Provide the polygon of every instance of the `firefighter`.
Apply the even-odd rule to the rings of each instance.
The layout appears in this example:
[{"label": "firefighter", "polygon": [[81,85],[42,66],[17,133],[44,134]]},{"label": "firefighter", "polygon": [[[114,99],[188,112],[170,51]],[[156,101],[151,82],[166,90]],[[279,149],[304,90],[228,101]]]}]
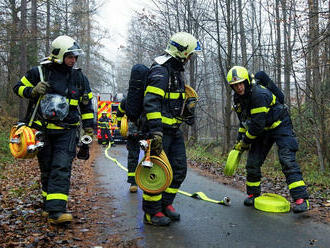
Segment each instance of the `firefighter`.
[{"label": "firefighter", "polygon": [[278,147],[278,155],[291,195],[295,203],[293,210],[294,213],[306,212],[309,208],[308,195],[299,165],[296,161],[296,153],[298,149],[298,144],[294,134],[291,119],[286,106],[283,104],[284,100],[283,93],[279,94],[273,89],[275,85],[265,72],[261,71],[256,74],[255,78],[261,81],[266,87],[255,83],[253,77],[246,68],[239,66],[235,66],[228,71],[227,80],[229,84],[234,91],[234,107],[240,121],[240,125],[238,138],[234,148],[240,151],[248,150],[248,156],[246,166],[247,176],[246,187],[248,196],[244,201],[244,205],[253,207],[255,198],[261,194],[261,167],[265,159],[273,144],[276,143]]},{"label": "firefighter", "polygon": [[[127,143],[126,147],[128,151],[127,167],[128,171],[127,177],[127,181],[130,185],[129,190],[132,193],[136,193],[138,188],[135,179],[135,171],[138,164],[139,157],[140,151],[139,139],[138,134],[139,130],[138,125],[138,121],[132,122],[134,121],[128,120],[128,132]],[[121,118],[125,115],[126,111],[126,106],[125,102],[128,99],[124,98],[119,105],[117,116],[117,119],[119,123],[119,127],[120,125]]]},{"label": "firefighter", "polygon": [[77,134],[81,118],[83,128],[86,134],[93,135],[93,122],[94,114],[91,101],[92,95],[88,79],[80,69],[74,67],[79,55],[82,55],[82,50],[74,39],[68,36],[59,36],[51,43],[51,54],[41,62],[42,73],[44,77],[44,81],[40,80],[40,72],[38,67],[34,67],[25,74],[12,90],[19,96],[29,99],[29,104],[26,119],[25,121],[29,119],[38,100],[41,99],[39,109],[32,127],[42,131],[44,136],[45,145],[37,155],[41,173],[42,195],[44,198],[44,210],[41,215],[48,217],[48,223],[58,224],[72,221],[72,215],[66,212],[69,191],[72,162],[76,154]]},{"label": "firefighter", "polygon": [[[102,143],[105,147],[108,142],[112,142],[110,143],[113,144],[113,139],[111,133],[110,124],[110,120],[107,116],[107,112],[103,112],[101,117],[98,122],[98,128],[100,128],[101,132]],[[107,135],[107,139],[106,137]]]},{"label": "firefighter", "polygon": [[143,192],[143,198],[144,222],[148,224],[163,226],[170,224],[171,220],[176,221],[180,220],[180,215],[174,208],[172,204],[180,186],[186,177],[187,169],[186,154],[183,133],[179,128],[182,123],[181,114],[185,98],[185,84],[183,79],[184,65],[188,62],[192,55],[202,50],[196,38],[190,34],[185,32],[180,32],[175,34],[171,37],[165,50],[165,54],[155,58],[155,63],[151,66],[147,81],[143,106],[146,117],[146,127],[149,133],[152,135],[151,148],[152,155],[159,155],[163,149],[164,149],[173,170],[173,180],[170,186],[162,193],[157,195],[153,195]]}]

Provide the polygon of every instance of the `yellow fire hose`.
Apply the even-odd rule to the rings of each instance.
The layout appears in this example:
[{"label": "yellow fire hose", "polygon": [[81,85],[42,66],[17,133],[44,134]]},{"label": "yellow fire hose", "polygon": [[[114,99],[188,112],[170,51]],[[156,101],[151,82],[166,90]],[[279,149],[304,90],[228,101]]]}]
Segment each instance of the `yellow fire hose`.
[{"label": "yellow fire hose", "polygon": [[[151,185],[152,185],[152,189],[151,190],[153,190],[158,187],[158,188],[162,188],[162,189],[159,193],[163,191],[167,188],[163,189],[163,185],[159,186],[159,185],[155,187],[156,182],[155,184],[154,176],[160,175],[163,173],[167,174],[166,173],[165,166],[169,171],[169,167],[168,169],[166,165],[169,165],[169,163],[165,153],[163,151],[159,157],[153,156],[150,157],[151,162],[153,163],[153,167],[152,168],[156,165],[156,167],[160,167],[163,169],[157,168],[156,171],[157,174],[155,174],[155,171],[151,171],[150,168],[145,168],[145,170],[149,170],[149,173],[146,173],[145,176],[146,185],[143,185],[143,187],[147,187]],[[221,200],[215,200],[208,197],[205,193],[201,192],[196,192],[192,194],[181,190],[179,190],[178,193],[187,196],[209,202],[221,205],[230,206],[231,202],[230,198],[226,196]],[[122,169],[127,172],[127,168],[122,165],[117,159],[112,157],[108,154],[108,150],[112,147],[110,143],[109,144],[105,151],[105,156],[109,159],[113,161],[116,165]],[[141,163],[144,161],[145,157],[139,164],[142,168]],[[169,182],[163,179],[161,180],[166,182],[165,185]],[[158,171],[163,170],[165,171],[160,172]],[[137,171],[139,167],[140,166],[137,166]],[[142,189],[140,185],[138,184],[141,189]],[[167,187],[171,184],[169,183]],[[148,189],[150,192],[150,187]],[[171,169],[170,169],[171,172],[173,170]],[[167,177],[171,178],[171,176]],[[137,172],[140,173],[142,172]],[[172,176],[173,178],[173,173]]]},{"label": "yellow fire hose", "polygon": [[[24,123],[19,123],[11,128],[9,140],[9,146],[11,153],[15,158],[19,158],[23,159],[32,158],[38,153],[39,148],[43,147],[44,143],[38,140],[38,131],[31,128],[33,122],[39,106],[42,96],[40,96],[37,102],[28,124]],[[44,81],[44,79],[42,71],[41,66],[38,66],[39,73],[40,77],[40,81]]]}]

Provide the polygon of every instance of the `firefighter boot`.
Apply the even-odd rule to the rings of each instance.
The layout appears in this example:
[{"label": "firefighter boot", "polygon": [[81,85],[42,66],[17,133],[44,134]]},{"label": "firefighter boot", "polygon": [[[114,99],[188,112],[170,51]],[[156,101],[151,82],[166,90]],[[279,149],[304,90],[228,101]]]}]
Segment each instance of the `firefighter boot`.
[{"label": "firefighter boot", "polygon": [[56,212],[51,212],[49,213],[48,222],[51,224],[61,224],[68,223],[72,222],[73,218],[71,214],[70,213]]},{"label": "firefighter boot", "polygon": [[136,193],[138,188],[137,189],[137,185],[135,183],[131,183],[129,190],[131,193]]},{"label": "firefighter boot", "polygon": [[300,198],[295,201],[295,206],[293,208],[293,212],[296,213],[301,213],[309,210],[309,201],[306,199],[304,199]]},{"label": "firefighter boot", "polygon": [[173,221],[179,221],[180,219],[180,214],[176,212],[176,211],[172,205],[168,205],[164,210],[165,215],[171,219]]},{"label": "firefighter boot", "polygon": [[144,223],[147,224],[158,226],[166,226],[170,224],[171,223],[171,219],[165,216],[162,212],[159,212],[152,216],[149,214],[145,213],[144,218]]},{"label": "firefighter boot", "polygon": [[247,206],[254,206],[254,201],[256,197],[259,197],[256,195],[250,194],[244,201],[244,205]]}]

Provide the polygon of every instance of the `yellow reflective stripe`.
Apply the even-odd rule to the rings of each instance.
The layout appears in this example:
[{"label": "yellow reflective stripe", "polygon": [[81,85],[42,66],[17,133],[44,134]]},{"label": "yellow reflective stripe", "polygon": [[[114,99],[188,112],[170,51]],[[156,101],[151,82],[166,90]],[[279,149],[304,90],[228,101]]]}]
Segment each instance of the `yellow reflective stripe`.
[{"label": "yellow reflective stripe", "polygon": [[173,125],[178,123],[182,123],[182,121],[178,120],[175,118],[170,118],[162,116],[162,123],[169,125]]},{"label": "yellow reflective stripe", "polygon": [[147,113],[146,118],[147,116],[147,120],[156,119],[161,119],[162,118],[161,113],[162,112],[154,112],[150,113]]},{"label": "yellow reflective stripe", "polygon": [[117,117],[117,121],[121,121],[122,117]]},{"label": "yellow reflective stripe", "polygon": [[161,194],[159,195],[152,196],[144,194],[143,195],[143,199],[147,201],[160,201],[162,199],[162,195]]},{"label": "yellow reflective stripe", "polygon": [[152,86],[147,86],[144,96],[145,95],[148,93],[151,93],[159,95],[163,97],[164,97],[165,93],[164,90],[163,90],[160,88]]},{"label": "yellow reflective stripe", "polygon": [[24,75],[21,80],[22,83],[26,86],[30,87],[34,87]]},{"label": "yellow reflective stripe", "polygon": [[145,215],[146,217],[147,222],[150,222],[151,224],[151,215],[146,213]]},{"label": "yellow reflective stripe", "polygon": [[89,91],[88,96],[89,99],[93,98],[93,96],[92,92],[90,92]]},{"label": "yellow reflective stripe", "polygon": [[266,107],[260,107],[258,108],[254,108],[250,110],[251,114],[263,113],[263,112],[267,113],[270,109]]},{"label": "yellow reflective stripe", "polygon": [[273,94],[272,93],[273,98],[271,104],[270,102],[270,106],[273,106],[276,102],[276,96]]},{"label": "yellow reflective stripe", "polygon": [[130,172],[129,171],[128,176],[135,176],[135,172]]},{"label": "yellow reflective stripe", "polygon": [[280,125],[282,121],[280,120],[279,120],[275,122],[269,127],[266,127],[263,129],[268,130],[273,129]]},{"label": "yellow reflective stripe", "polygon": [[238,131],[242,133],[245,133],[246,131],[246,129],[241,127],[240,127]]},{"label": "yellow reflective stripe", "polygon": [[255,136],[251,135],[248,131],[244,134],[250,139],[254,139],[258,136]]},{"label": "yellow reflective stripe", "polygon": [[118,108],[121,113],[125,113],[125,111],[121,108],[121,104],[119,104]]},{"label": "yellow reflective stripe", "polygon": [[288,187],[290,190],[298,187],[305,186],[305,185],[304,181],[300,180],[301,181],[297,181],[288,185]]},{"label": "yellow reflective stripe", "polygon": [[46,198],[46,200],[61,200],[68,201],[68,195],[67,195],[60,193],[54,193],[52,194],[48,194]]},{"label": "yellow reflective stripe", "polygon": [[99,124],[107,124],[109,122],[99,122]]},{"label": "yellow reflective stripe", "polygon": [[177,193],[179,189],[177,188],[168,188],[164,191],[167,193],[176,194]]},{"label": "yellow reflective stripe", "polygon": [[82,119],[82,120],[89,119],[93,119],[94,118],[94,114],[92,113],[85,113],[87,114],[83,114],[81,115]]},{"label": "yellow reflective stripe", "polygon": [[22,97],[24,97],[23,93],[25,88],[28,86],[20,86],[18,91],[18,95]]},{"label": "yellow reflective stripe", "polygon": [[70,103],[69,104],[73,106],[78,106],[78,102],[79,104],[78,100],[72,99],[70,99]]},{"label": "yellow reflective stripe", "polygon": [[251,187],[255,186],[253,187],[257,187],[260,186],[261,182],[262,181],[254,182],[250,182],[246,181],[246,185]]},{"label": "yellow reflective stripe", "polygon": [[42,195],[43,197],[47,197],[47,193],[44,191],[42,191]]},{"label": "yellow reflective stripe", "polygon": [[185,93],[177,93],[173,92],[169,92],[165,94],[165,98],[170,99],[179,99],[182,94],[183,99],[185,99]]},{"label": "yellow reflective stripe", "polygon": [[[48,123],[46,127],[48,129],[64,129],[64,127],[58,126],[52,123]],[[39,121],[34,121],[34,123],[40,126],[42,126],[42,123],[38,120]],[[79,122],[72,124],[69,125],[72,126],[78,126],[79,124]]]}]

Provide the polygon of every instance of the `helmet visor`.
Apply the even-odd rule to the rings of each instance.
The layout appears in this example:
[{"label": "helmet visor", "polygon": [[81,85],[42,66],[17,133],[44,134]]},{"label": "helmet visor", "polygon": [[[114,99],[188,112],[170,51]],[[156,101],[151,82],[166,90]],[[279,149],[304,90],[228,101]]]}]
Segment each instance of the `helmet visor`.
[{"label": "helmet visor", "polygon": [[72,47],[68,48],[66,54],[69,53],[70,53],[75,56],[78,56],[83,54],[83,51],[80,47],[75,41]]}]

